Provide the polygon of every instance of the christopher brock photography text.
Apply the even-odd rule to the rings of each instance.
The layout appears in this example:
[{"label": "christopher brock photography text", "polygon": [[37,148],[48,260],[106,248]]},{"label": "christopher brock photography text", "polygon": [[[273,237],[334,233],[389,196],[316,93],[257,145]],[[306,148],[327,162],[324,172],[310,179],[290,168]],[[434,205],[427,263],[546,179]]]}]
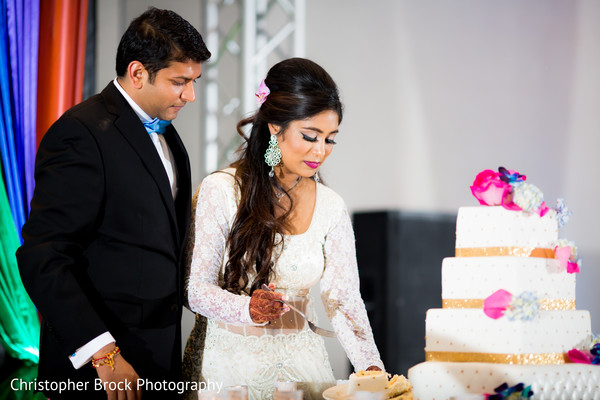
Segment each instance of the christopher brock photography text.
[{"label": "christopher brock photography text", "polygon": [[92,382],[77,382],[69,380],[65,381],[37,381],[35,378],[32,382],[16,378],[10,381],[12,391],[42,391],[47,390],[61,393],[67,391],[87,391],[94,390],[98,391],[113,390],[132,390],[135,388],[142,391],[161,391],[176,392],[180,394],[190,391],[214,391],[221,392],[222,386],[222,382],[188,382],[152,381],[140,378],[135,381],[127,380],[120,382],[111,382],[103,383],[99,378]]}]

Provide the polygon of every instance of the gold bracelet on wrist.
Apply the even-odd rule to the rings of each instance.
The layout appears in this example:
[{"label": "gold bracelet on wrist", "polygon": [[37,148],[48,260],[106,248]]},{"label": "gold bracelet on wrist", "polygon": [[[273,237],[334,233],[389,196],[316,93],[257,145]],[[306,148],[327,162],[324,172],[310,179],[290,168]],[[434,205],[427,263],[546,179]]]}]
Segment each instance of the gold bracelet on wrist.
[{"label": "gold bracelet on wrist", "polygon": [[104,356],[96,359],[93,359],[91,363],[94,368],[99,368],[100,366],[107,365],[111,367],[111,371],[114,371],[114,356],[115,356],[120,353],[120,351],[119,347],[115,347],[115,349]]}]

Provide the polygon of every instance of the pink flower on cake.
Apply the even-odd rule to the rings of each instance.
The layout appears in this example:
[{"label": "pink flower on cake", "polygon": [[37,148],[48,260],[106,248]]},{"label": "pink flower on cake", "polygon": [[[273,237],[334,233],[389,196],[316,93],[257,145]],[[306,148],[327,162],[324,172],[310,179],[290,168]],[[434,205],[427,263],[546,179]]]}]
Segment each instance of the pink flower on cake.
[{"label": "pink flower on cake", "polygon": [[543,217],[550,209],[551,208],[547,207],[545,202],[544,200],[541,204],[541,205],[537,211],[540,217]]},{"label": "pink flower on cake", "polygon": [[489,317],[493,319],[498,319],[502,317],[509,306],[512,300],[512,294],[505,290],[500,289],[488,297],[484,301],[484,305],[483,310],[485,314]]},{"label": "pink flower on cake", "polygon": [[511,186],[509,183],[505,182],[500,179],[500,174],[491,170],[484,170],[477,175],[471,187],[472,194],[477,198],[481,205],[496,206],[501,205],[505,206],[512,202],[512,200],[507,201],[511,190]]},{"label": "pink flower on cake", "polygon": [[477,198],[481,205],[494,206],[501,206],[508,210],[517,211],[522,211],[528,213],[535,213],[542,217],[550,210],[546,205],[543,199],[543,194],[540,189],[533,185],[525,182],[526,176],[519,173],[513,170],[508,170],[503,167],[499,167],[497,172],[488,169],[479,173],[470,187],[473,195]]},{"label": "pink flower on cake", "polygon": [[600,337],[592,337],[591,343],[588,345],[583,345],[586,347],[582,350],[574,348],[568,352],[568,356],[571,361],[575,363],[589,364],[596,365],[600,365]]},{"label": "pink flower on cake", "polygon": [[591,356],[588,355],[581,351],[577,349],[573,349],[568,351],[568,356],[571,362],[575,363],[588,364],[592,364],[591,359],[590,361]]},{"label": "pink flower on cake", "polygon": [[492,319],[498,319],[505,316],[511,321],[519,320],[524,321],[532,321],[537,317],[541,304],[540,300],[534,292],[530,291],[525,291],[515,297],[509,292],[503,289],[499,289],[484,300],[483,312]]},{"label": "pink flower on cake", "polygon": [[577,263],[569,262],[567,264],[567,272],[572,274],[573,273],[579,273],[580,271],[579,265]]},{"label": "pink flower on cake", "polygon": [[571,250],[570,246],[562,247],[556,246],[554,250],[556,258],[565,269],[568,269],[568,265],[570,256],[571,254]]},{"label": "pink flower on cake", "polygon": [[560,239],[558,245],[554,249],[555,257],[565,269],[570,274],[580,272],[581,260],[578,256],[577,248],[572,242],[565,239]]}]

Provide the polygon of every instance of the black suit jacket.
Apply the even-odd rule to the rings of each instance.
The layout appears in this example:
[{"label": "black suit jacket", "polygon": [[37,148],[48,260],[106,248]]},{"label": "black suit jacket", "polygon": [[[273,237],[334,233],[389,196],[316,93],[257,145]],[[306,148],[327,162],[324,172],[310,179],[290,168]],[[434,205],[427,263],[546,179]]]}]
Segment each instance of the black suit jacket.
[{"label": "black suit jacket", "polygon": [[110,83],[102,92],[68,110],[46,133],[38,149],[35,174],[36,184],[29,218],[23,228],[24,243],[16,253],[23,283],[42,316],[39,374],[38,380],[89,380],[98,377],[92,367],[87,365],[76,371],[67,356],[106,330],[114,336],[123,356],[143,378],[154,380],[179,379],[181,355],[180,330],[183,284],[182,250],[189,222],[191,191],[189,160],[183,144],[172,124],[164,135],[174,157],[178,176],[178,194],[174,202],[167,176],[156,149],[138,117],[114,85]]}]

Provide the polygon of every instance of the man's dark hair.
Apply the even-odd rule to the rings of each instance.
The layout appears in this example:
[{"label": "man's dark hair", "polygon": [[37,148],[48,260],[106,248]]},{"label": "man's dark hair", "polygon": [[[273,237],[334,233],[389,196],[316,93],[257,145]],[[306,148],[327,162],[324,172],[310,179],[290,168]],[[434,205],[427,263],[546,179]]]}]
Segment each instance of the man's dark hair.
[{"label": "man's dark hair", "polygon": [[129,63],[135,60],[141,62],[149,73],[149,79],[152,83],[156,73],[160,70],[169,66],[171,62],[183,62],[192,61],[201,63],[209,59],[211,55],[200,34],[191,24],[176,13],[170,10],[164,10],[151,7],[148,10],[132,21],[128,28],[122,37],[118,47],[116,59],[116,74],[121,77],[125,76]]}]

